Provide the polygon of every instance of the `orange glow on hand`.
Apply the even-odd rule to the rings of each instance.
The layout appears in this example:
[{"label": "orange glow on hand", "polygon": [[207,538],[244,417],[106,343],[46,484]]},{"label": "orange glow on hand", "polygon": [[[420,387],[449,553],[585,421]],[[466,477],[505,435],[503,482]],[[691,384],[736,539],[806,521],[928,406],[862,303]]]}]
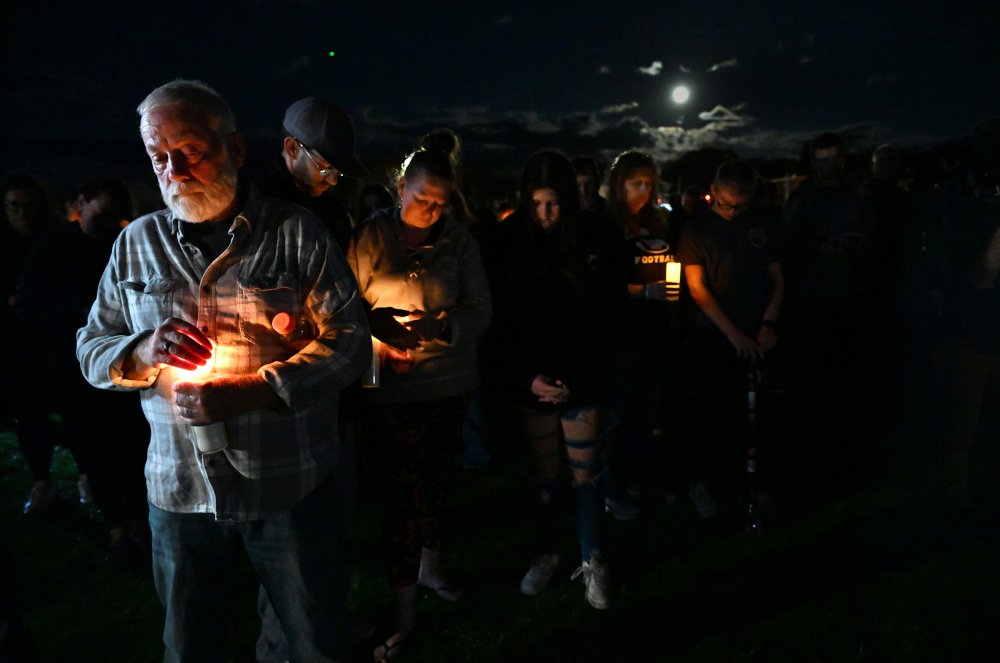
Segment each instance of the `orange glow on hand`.
[{"label": "orange glow on hand", "polygon": [[212,344],[212,353],[206,363],[193,369],[185,369],[174,366],[173,368],[176,372],[177,376],[181,381],[200,382],[210,379],[215,374],[216,345],[213,339]]}]

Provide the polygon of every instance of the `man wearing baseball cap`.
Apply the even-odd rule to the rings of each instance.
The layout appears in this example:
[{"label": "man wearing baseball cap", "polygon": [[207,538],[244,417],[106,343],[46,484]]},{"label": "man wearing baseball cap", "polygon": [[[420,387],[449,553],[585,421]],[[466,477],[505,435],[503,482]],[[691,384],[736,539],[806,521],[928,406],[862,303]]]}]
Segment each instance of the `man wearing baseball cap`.
[{"label": "man wearing baseball cap", "polygon": [[285,133],[281,151],[256,184],[263,193],[306,207],[318,216],[331,232],[342,249],[346,251],[352,233],[353,223],[349,209],[345,203],[346,195],[341,194],[343,187],[338,185],[343,177],[363,177],[369,174],[356,155],[354,127],[345,111],[321,97],[306,97],[294,102],[286,111],[282,125]]}]

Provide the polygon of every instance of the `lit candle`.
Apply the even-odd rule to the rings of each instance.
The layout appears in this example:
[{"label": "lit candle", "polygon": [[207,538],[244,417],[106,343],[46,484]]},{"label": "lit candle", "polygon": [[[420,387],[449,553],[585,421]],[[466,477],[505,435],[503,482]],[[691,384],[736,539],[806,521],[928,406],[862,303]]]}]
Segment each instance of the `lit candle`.
[{"label": "lit candle", "polygon": [[666,262],[665,280],[667,285],[667,301],[675,301],[679,299],[681,272],[682,266],[680,262]]},{"label": "lit candle", "polygon": [[[226,430],[223,422],[216,422],[204,425],[192,425],[198,448],[203,454],[211,454],[219,452],[227,448],[228,442]],[[214,350],[212,356],[206,364],[191,370],[179,369],[174,367],[177,373],[184,381],[197,383],[206,381],[214,376],[214,365],[215,355]]]},{"label": "lit candle", "polygon": [[372,335],[372,360],[368,371],[362,383],[362,388],[376,388],[380,387],[381,375],[381,348],[382,344],[380,340]]}]

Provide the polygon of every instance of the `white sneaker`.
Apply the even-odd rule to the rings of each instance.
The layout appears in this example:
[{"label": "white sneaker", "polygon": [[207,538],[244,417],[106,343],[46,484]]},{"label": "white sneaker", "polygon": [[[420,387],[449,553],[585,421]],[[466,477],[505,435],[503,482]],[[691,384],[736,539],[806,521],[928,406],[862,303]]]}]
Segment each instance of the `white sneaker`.
[{"label": "white sneaker", "polygon": [[529,596],[535,596],[547,587],[560,564],[560,558],[557,553],[539,554],[535,557],[528,571],[521,581],[520,590],[522,594]]},{"label": "white sneaker", "polygon": [[32,513],[40,513],[46,511],[55,500],[56,494],[47,481],[39,481],[35,482],[23,507],[23,512],[27,514]]},{"label": "white sneaker", "polygon": [[718,512],[718,507],[714,499],[708,490],[707,486],[704,481],[700,480],[693,483],[688,494],[694,503],[696,509],[700,516],[704,518],[709,518],[715,516]]},{"label": "white sneaker", "polygon": [[589,604],[596,609],[603,610],[609,607],[610,588],[607,576],[607,569],[605,564],[597,555],[593,555],[589,561],[584,561],[580,567],[572,574],[571,579],[576,579],[582,575],[586,587],[585,596]]},{"label": "white sneaker", "polygon": [[85,474],[79,474],[78,487],[79,499],[80,505],[89,505],[94,504],[94,497],[89,482],[89,477]]}]

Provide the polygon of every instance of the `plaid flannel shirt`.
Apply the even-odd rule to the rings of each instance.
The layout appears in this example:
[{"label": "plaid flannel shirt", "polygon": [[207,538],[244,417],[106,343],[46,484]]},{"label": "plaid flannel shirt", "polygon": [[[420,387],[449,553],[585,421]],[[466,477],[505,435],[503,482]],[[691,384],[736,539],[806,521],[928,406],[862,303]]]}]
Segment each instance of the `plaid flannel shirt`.
[{"label": "plaid flannel shirt", "polygon": [[[77,354],[85,377],[93,386],[114,390],[141,389],[142,407],[152,430],[145,472],[151,504],[172,512],[214,513],[218,519],[248,521],[294,506],[329,474],[340,458],[337,424],[339,391],[357,378],[370,361],[370,334],[354,278],[333,238],[309,211],[262,195],[251,187],[229,230],[230,246],[212,262],[184,236],[184,224],[166,210],[143,216],[127,226],[115,244],[87,322],[77,333]],[[229,446],[224,452],[206,456],[197,450],[192,427],[176,416],[171,384],[189,378],[170,366],[140,382],[123,375],[123,364],[138,343],[171,315],[197,324],[216,345],[213,359],[216,375],[261,374],[287,407],[282,412],[256,411],[225,420]],[[290,347],[271,327],[272,316],[281,311],[313,319],[318,336],[304,347]],[[109,422],[108,435],[116,434],[114,422]]]}]

